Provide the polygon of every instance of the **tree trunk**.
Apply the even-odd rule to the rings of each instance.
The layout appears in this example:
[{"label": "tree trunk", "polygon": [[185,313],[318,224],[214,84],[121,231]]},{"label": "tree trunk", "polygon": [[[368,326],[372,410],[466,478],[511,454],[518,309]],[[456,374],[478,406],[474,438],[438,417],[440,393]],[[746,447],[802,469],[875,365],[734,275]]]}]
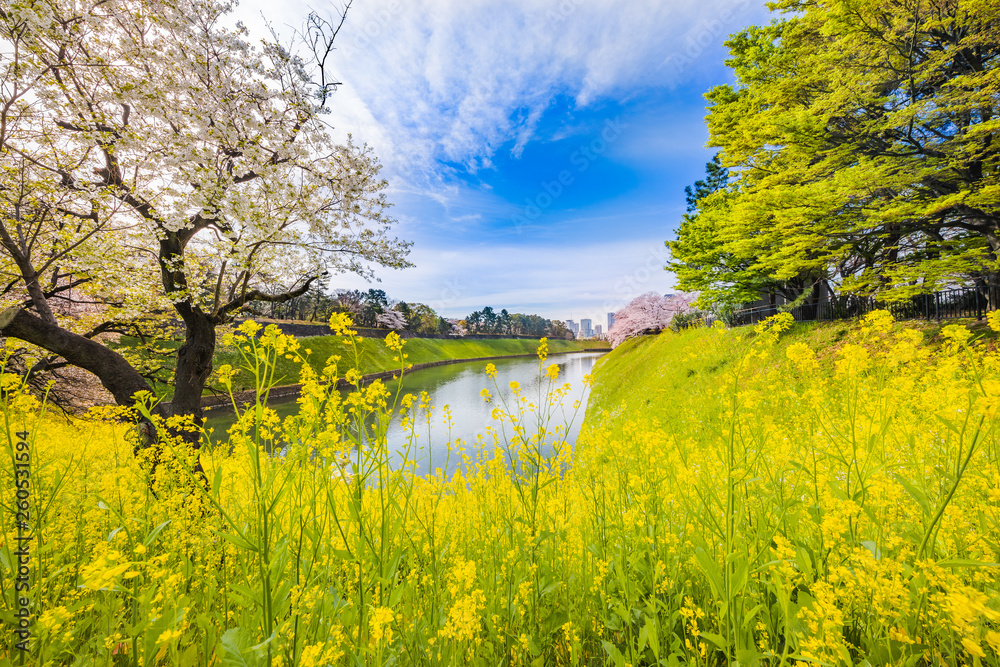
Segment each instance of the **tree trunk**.
[{"label": "tree trunk", "polygon": [[[59,355],[71,364],[91,372],[113,396],[119,405],[127,406],[135,403],[134,396],[139,391],[151,391],[150,385],[121,355],[98,342],[59,327],[21,309],[11,310],[0,313],[0,335],[19,339]],[[163,414],[158,405],[153,412],[157,414]]]},{"label": "tree trunk", "polygon": [[201,405],[202,392],[213,369],[213,358],[216,342],[215,325],[209,316],[199,308],[181,304],[177,308],[184,321],[186,330],[185,341],[178,352],[174,377],[175,387],[171,410],[174,415],[194,415],[196,424],[201,425],[203,417]]}]

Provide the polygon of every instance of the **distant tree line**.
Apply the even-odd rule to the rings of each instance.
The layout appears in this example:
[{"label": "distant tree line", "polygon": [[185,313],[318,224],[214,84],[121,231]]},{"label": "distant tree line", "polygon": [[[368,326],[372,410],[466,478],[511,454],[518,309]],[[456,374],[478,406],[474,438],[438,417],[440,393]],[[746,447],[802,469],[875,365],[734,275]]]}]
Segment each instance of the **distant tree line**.
[{"label": "distant tree line", "polygon": [[563,322],[550,320],[534,314],[509,313],[506,309],[502,309],[497,313],[492,307],[488,306],[480,310],[469,314],[463,322],[466,329],[471,333],[499,334],[504,335],[519,335],[568,339],[573,338],[573,334],[567,328]]},{"label": "distant tree line", "polygon": [[393,300],[382,289],[356,290],[343,289],[327,292],[320,288],[312,288],[300,296],[281,303],[251,303],[247,309],[251,315],[279,320],[292,320],[308,322],[326,322],[333,313],[344,312],[351,314],[355,325],[360,327],[404,330],[422,334],[438,334],[462,336],[468,333],[572,339],[573,335],[563,321],[551,320],[535,314],[510,313],[507,309],[496,310],[489,306],[472,313],[462,320],[445,318],[427,304]]},{"label": "distant tree line", "polygon": [[333,313],[344,312],[352,315],[355,325],[360,327],[404,330],[426,334],[464,334],[458,320],[444,318],[428,305],[392,300],[382,289],[356,290],[343,289],[327,292],[320,288],[313,288],[300,296],[282,303],[253,303],[248,310],[254,315],[274,319],[313,322],[326,322]]}]

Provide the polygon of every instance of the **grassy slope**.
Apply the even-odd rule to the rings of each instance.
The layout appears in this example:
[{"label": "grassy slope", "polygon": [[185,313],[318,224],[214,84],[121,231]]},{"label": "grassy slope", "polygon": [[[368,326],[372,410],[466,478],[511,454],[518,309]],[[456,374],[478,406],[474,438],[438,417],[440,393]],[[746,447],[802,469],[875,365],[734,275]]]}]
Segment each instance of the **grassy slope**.
[{"label": "grassy slope", "polygon": [[[406,363],[415,364],[445,360],[455,360],[484,357],[532,354],[538,349],[539,339],[466,340],[410,339],[405,344]],[[387,348],[382,340],[369,338],[357,339],[358,364],[354,363],[354,353],[343,339],[333,336],[300,338],[302,350],[310,350],[309,359],[314,368],[321,370],[331,356],[341,356],[338,366],[342,373],[356,365],[363,374],[392,370],[400,366],[392,358],[396,355]],[[595,346],[593,341],[549,340],[548,345],[550,354],[577,351]],[[299,365],[287,360],[280,360],[277,375],[282,378],[281,384],[297,383]],[[237,350],[220,348],[215,355],[215,368],[227,363],[235,367],[240,365],[241,360]],[[251,388],[241,386],[237,376],[233,389]]]},{"label": "grassy slope", "polygon": [[[721,341],[706,329],[692,329],[680,333],[666,332],[658,335],[633,338],[625,342],[599,361],[594,373],[595,382],[588,407],[585,423],[592,425],[608,420],[617,425],[628,415],[638,413],[654,418],[665,424],[676,422],[674,416],[694,407],[703,394],[723,380],[722,370],[737,359],[742,347],[737,341],[743,336],[753,335],[751,328],[730,331]],[[850,321],[799,323],[783,335],[772,353],[775,359],[783,359],[787,345],[796,342],[804,342],[817,352],[820,362],[830,359],[854,324]],[[923,332],[925,340],[932,343],[938,339],[941,328],[950,324],[966,324],[978,335],[991,339],[997,338],[984,324],[973,320],[947,320],[939,324],[917,321],[897,323],[897,327],[917,328]]]},{"label": "grassy slope", "polygon": [[[539,339],[418,339],[407,340],[404,350],[408,363],[415,364],[445,360],[457,360],[484,357],[532,354],[537,350]],[[311,350],[310,361],[314,368],[321,371],[329,358],[338,355],[342,357],[340,364],[341,373],[354,366],[354,352],[337,336],[300,337],[301,348]],[[398,363],[393,361],[394,354],[387,349],[382,339],[358,338],[358,368],[364,374],[392,370],[398,367]],[[605,341],[548,340],[549,350],[551,354],[609,347]],[[222,364],[229,364],[236,368],[241,367],[242,361],[237,349],[222,347],[221,340],[214,357],[214,366],[217,370]],[[283,358],[279,362],[278,375],[282,384],[295,384],[298,380],[298,365]],[[232,383],[235,390],[251,389],[248,379],[237,376]],[[172,386],[157,385],[157,392],[168,398],[173,394]],[[133,338],[123,337],[118,347],[128,347],[136,343]],[[177,349],[180,345],[179,341],[161,343],[162,347]],[[173,358],[166,359],[168,365],[172,368]]]}]

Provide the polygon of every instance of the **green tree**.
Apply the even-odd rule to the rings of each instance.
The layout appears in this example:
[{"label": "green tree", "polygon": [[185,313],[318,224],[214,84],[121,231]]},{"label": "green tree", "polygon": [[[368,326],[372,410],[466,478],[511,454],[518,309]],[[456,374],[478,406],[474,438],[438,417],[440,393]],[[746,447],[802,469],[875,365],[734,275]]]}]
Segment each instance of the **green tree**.
[{"label": "green tree", "polygon": [[777,297],[782,296],[785,302],[793,302],[811,295],[825,276],[808,273],[776,279],[770,269],[755,264],[758,256],[737,252],[723,240],[723,234],[730,230],[719,224],[729,221],[726,215],[734,198],[728,170],[721,166],[718,153],[706,166],[706,178],[686,188],[687,212],[678,231],[676,240],[666,243],[674,259],[666,266],[678,276],[679,284],[685,290],[700,293],[700,303],[732,308],[764,298],[773,306],[777,304]]},{"label": "green tree", "polygon": [[395,307],[403,316],[406,321],[408,330],[415,330],[415,319],[408,303],[400,301]]},{"label": "green tree", "polygon": [[699,208],[699,202],[711,194],[725,188],[729,181],[729,170],[721,165],[720,155],[716,153],[711,162],[706,164],[706,180],[698,180],[691,186],[685,188],[685,196],[688,213],[696,213]]},{"label": "green tree", "polygon": [[497,333],[497,326],[500,318],[491,306],[487,306],[480,310],[482,326],[485,333]]},{"label": "green tree", "polygon": [[725,187],[694,189],[695,208],[681,222],[669,267],[678,273],[681,289],[700,289],[715,302],[747,300],[770,286],[782,285],[801,295],[828,278],[846,290],[897,299],[957,282],[993,280],[1000,250],[1000,196],[996,108],[1000,83],[996,67],[1000,53],[1000,9],[995,2],[927,2],[923,0],[781,0],[770,5],[785,16],[768,26],[748,28],[727,41],[737,84],[717,87],[708,92],[710,145],[721,149],[718,168],[731,170]]},{"label": "green tree", "polygon": [[512,326],[512,321],[510,313],[504,307],[501,311],[498,317],[497,326],[497,332],[503,334],[510,334],[514,333]]},{"label": "green tree", "polygon": [[372,288],[362,295],[362,307],[359,317],[359,324],[365,327],[377,327],[377,316],[385,312],[389,305],[389,300],[385,291]]},{"label": "green tree", "polygon": [[549,332],[549,336],[554,339],[573,339],[573,334],[566,326],[564,322],[560,321],[552,321]]},{"label": "green tree", "polygon": [[430,306],[420,303],[415,303],[411,305],[413,317],[413,330],[420,333],[436,333],[438,329],[438,315]]}]

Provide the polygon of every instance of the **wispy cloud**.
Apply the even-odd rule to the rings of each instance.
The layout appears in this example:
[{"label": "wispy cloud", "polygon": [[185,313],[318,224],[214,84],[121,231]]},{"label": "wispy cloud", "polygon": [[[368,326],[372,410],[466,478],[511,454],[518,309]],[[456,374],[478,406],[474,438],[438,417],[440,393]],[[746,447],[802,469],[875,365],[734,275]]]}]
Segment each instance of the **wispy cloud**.
[{"label": "wispy cloud", "polygon": [[[495,150],[512,140],[515,154],[533,139],[539,118],[557,96],[569,96],[582,108],[604,97],[623,98],[645,88],[672,86],[699,76],[699,57],[709,43],[716,44],[760,9],[756,2],[725,0],[557,0],[357,0],[352,7],[338,43],[333,65],[344,86],[337,94],[333,120],[341,131],[350,131],[373,145],[395,172],[438,172],[438,160],[456,163],[473,172],[489,166]],[[242,12],[268,11],[262,0],[245,1]]]}]

